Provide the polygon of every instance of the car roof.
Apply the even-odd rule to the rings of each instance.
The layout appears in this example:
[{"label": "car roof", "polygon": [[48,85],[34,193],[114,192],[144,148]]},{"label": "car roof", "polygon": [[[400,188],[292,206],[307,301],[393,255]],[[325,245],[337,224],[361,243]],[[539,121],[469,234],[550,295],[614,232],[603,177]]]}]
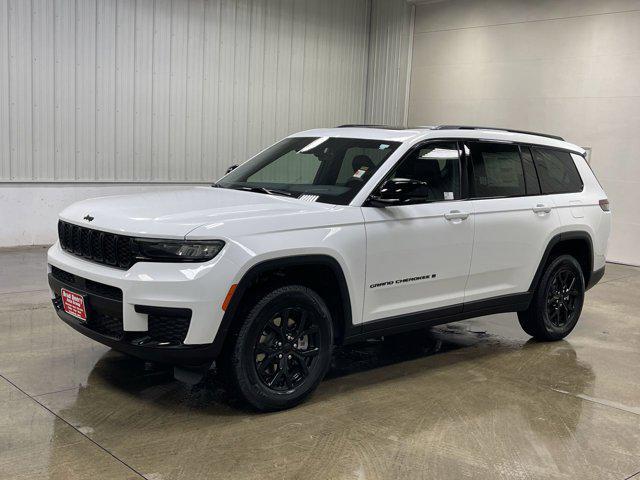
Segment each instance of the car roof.
[{"label": "car roof", "polygon": [[305,136],[322,137],[356,138],[413,143],[422,140],[441,138],[457,138],[501,141],[506,142],[514,142],[553,147],[572,151],[581,155],[585,155],[585,150],[578,146],[567,142],[561,137],[555,135],[493,127],[449,125],[406,127],[401,127],[382,125],[342,125],[334,128],[325,128],[308,130],[291,135],[293,137]]}]

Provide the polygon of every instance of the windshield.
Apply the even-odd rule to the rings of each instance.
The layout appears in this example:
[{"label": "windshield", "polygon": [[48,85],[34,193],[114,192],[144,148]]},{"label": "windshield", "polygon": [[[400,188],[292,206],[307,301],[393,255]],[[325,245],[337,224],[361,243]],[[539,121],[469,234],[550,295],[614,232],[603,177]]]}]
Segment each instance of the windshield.
[{"label": "windshield", "polygon": [[344,205],[349,203],[378,168],[396,149],[401,144],[394,142],[373,140],[329,137],[295,137],[282,140],[238,167],[221,179],[215,186],[225,188],[253,190],[261,193],[278,194],[293,196],[298,198],[304,195],[305,200]]}]

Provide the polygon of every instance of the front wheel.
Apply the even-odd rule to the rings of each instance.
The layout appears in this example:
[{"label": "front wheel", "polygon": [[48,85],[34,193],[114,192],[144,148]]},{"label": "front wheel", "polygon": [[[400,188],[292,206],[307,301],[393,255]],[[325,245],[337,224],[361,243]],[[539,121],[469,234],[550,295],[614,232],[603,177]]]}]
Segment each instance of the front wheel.
[{"label": "front wheel", "polygon": [[318,385],[324,376],[330,363],[333,337],[331,315],[325,303],[319,295],[309,288],[297,285],[292,285],[279,288],[257,299],[236,334],[230,339],[231,343],[224,358],[224,368],[232,386],[241,397],[254,408],[264,412],[289,408],[303,401]]},{"label": "front wheel", "polygon": [[574,328],[580,316],[584,300],[585,287],[584,276],[581,268],[575,257],[568,255],[562,255],[552,260],[547,267],[534,294],[531,304],[527,310],[518,313],[519,322],[525,332],[539,340],[548,341],[560,340],[568,335]]}]

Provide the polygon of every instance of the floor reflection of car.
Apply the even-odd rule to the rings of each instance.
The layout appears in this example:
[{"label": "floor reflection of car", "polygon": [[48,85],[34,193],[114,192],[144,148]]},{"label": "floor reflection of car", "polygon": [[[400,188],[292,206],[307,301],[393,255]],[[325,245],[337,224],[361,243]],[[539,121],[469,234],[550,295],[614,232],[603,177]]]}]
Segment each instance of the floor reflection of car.
[{"label": "floor reflection of car", "polygon": [[[415,394],[425,399],[427,415],[407,424],[406,412],[390,410],[382,401],[366,403],[366,416],[372,419],[384,419],[385,436],[367,435],[368,448],[384,448],[387,436],[405,440],[400,448],[409,456],[413,444],[410,439],[434,428],[436,423],[445,432],[444,424],[456,428],[471,428],[469,421],[493,423],[499,417],[501,428],[507,428],[504,422],[511,422],[519,438],[552,440],[562,452],[562,439],[573,437],[580,425],[583,401],[569,402],[551,389],[560,387],[575,394],[591,394],[595,378],[592,369],[578,358],[570,344],[563,341],[552,344],[529,342],[517,347],[496,337],[473,333],[464,328],[448,329],[438,328],[432,334],[404,335],[368,341],[344,347],[335,354],[328,377],[322,388],[323,400],[304,413],[288,412],[285,416],[270,416],[255,420],[244,410],[230,407],[217,379],[194,386],[173,381],[171,370],[165,366],[151,364],[111,351],[99,359],[82,387],[65,393],[65,406],[57,413],[63,418],[136,465],[150,465],[165,478],[196,478],[204,470],[211,478],[224,477],[231,470],[236,478],[250,477],[264,467],[264,433],[278,443],[274,446],[281,464],[299,465],[301,455],[297,445],[312,455],[316,441],[326,457],[341,458],[346,472],[356,471],[358,458],[345,460],[343,442],[322,440],[325,434],[332,439],[350,438],[353,429],[360,427],[340,400],[348,391],[355,395],[360,388],[364,397],[377,383],[392,382],[402,391],[407,376],[421,375],[423,382],[406,381]],[[65,433],[69,426],[60,421],[55,423],[49,460],[53,470],[77,453],[67,447]],[[487,395],[493,387],[479,385],[476,391],[470,383],[475,377],[468,372],[481,364],[488,379],[492,364],[500,364],[503,382],[495,392],[499,399]],[[442,381],[461,394],[452,396],[446,390],[433,387],[441,369],[449,371]],[[330,412],[333,419],[329,431],[325,433],[315,411]],[[518,370],[524,367],[535,380],[523,381]],[[531,391],[552,396],[544,402]],[[482,442],[473,447],[478,455],[483,447]],[[420,441],[420,455],[424,455],[425,443]],[[461,372],[458,382],[451,370]]]}]

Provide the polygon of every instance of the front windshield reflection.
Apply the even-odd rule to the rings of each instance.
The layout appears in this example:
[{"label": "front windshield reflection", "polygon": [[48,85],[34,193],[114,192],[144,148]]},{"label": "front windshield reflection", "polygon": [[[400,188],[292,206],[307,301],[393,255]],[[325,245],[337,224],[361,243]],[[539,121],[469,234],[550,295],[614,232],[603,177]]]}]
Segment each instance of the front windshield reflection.
[{"label": "front windshield reflection", "polygon": [[289,137],[269,148],[247,162],[234,169],[219,181],[215,186],[225,188],[251,191],[257,193],[297,197],[310,196],[304,200],[344,205],[349,203],[377,170],[399,146],[398,142],[363,139],[328,137]]}]

